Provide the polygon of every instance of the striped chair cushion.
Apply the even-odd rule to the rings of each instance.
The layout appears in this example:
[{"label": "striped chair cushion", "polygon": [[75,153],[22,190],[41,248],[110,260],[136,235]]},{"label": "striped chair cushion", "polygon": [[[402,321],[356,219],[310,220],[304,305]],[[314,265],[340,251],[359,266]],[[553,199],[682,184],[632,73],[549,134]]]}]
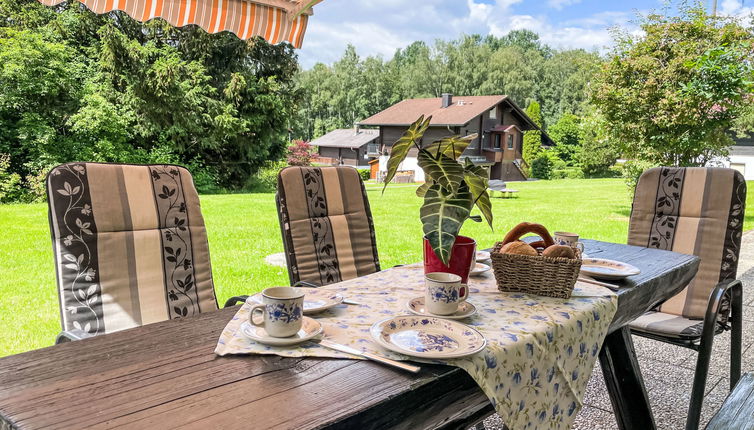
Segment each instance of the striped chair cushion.
[{"label": "striped chair cushion", "polygon": [[66,330],[77,328],[96,335],[217,309],[211,271],[207,238],[198,198],[191,175],[185,168],[169,165],[133,165],[86,163],[69,163],[54,168],[47,177],[49,214],[61,308],[62,327]]},{"label": "striped chair cushion", "polygon": [[363,184],[356,169],[348,167],[290,167],[282,170],[278,177],[278,208],[291,283],[302,281],[325,285],[373,273],[380,270],[370,207]]},{"label": "striped chair cushion", "polygon": [[[650,311],[631,322],[630,327],[635,330],[667,337],[681,339],[697,339],[701,337],[703,328],[704,320],[686,318],[679,316],[661,312]],[[722,332],[721,325],[716,325],[718,333]]]},{"label": "striped chair cushion", "polygon": [[742,175],[735,170],[720,168],[676,168],[662,167],[648,170],[642,174],[636,188],[630,222],[628,244],[661,249],[700,256],[701,262],[697,275],[684,290],[661,305],[659,311],[665,314],[692,319],[704,319],[710,293],[720,281],[735,279],[741,239],[746,193],[746,184]]}]

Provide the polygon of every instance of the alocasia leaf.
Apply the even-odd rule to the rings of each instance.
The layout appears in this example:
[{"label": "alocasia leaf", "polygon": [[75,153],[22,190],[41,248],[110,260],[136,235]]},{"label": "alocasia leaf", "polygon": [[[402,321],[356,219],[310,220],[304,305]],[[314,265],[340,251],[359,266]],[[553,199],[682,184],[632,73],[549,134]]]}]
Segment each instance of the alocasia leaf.
[{"label": "alocasia leaf", "polygon": [[418,160],[418,164],[423,170],[425,174],[435,183],[449,190],[456,191],[460,185],[464,178],[464,167],[454,159],[447,156],[441,153],[437,158],[427,151],[423,149],[419,151]]},{"label": "alocasia leaf", "polygon": [[412,145],[416,145],[418,148],[418,143],[427,129],[431,120],[431,116],[426,118],[422,115],[411,125],[398,141],[393,144],[387,164],[387,172],[384,183],[383,192],[394,177],[399,166],[405,159]]},{"label": "alocasia leaf", "polygon": [[473,197],[466,186],[461,186],[455,194],[444,189],[438,184],[434,184],[427,189],[420,212],[424,234],[438,258],[447,265],[449,261],[452,247],[463,223],[469,216],[473,203]]},{"label": "alocasia leaf", "polygon": [[473,196],[474,202],[482,213],[490,228],[492,228],[492,222],[493,218],[490,198],[487,192],[488,183],[487,172],[482,166],[474,165],[470,160],[466,159],[464,170],[464,180]]},{"label": "alocasia leaf", "polygon": [[455,160],[459,158],[469,145],[473,139],[477,138],[477,133],[463,137],[454,136],[442,139],[434,142],[425,148],[429,152],[435,157],[441,153]]}]

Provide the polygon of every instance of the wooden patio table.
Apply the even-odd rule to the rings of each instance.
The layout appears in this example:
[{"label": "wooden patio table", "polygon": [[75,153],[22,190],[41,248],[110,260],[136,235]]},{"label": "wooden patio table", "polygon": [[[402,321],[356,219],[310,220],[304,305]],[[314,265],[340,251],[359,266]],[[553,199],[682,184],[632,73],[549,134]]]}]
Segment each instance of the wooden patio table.
[{"label": "wooden patio table", "polygon": [[[456,367],[425,364],[417,376],[368,361],[315,358],[284,358],[270,355],[217,357],[213,352],[219,335],[238,308],[229,308],[192,317],[173,320],[75,342],[53,346],[0,359],[0,428],[86,428],[90,427],[169,428],[360,428],[455,428],[469,419],[480,418],[492,410],[490,402],[467,373]],[[666,251],[585,240],[589,256],[617,259],[638,266],[643,272],[629,279],[619,291],[618,309],[599,357],[620,427],[650,429],[655,427],[626,323],[680,291],[695,275],[699,262],[696,257]]]}]

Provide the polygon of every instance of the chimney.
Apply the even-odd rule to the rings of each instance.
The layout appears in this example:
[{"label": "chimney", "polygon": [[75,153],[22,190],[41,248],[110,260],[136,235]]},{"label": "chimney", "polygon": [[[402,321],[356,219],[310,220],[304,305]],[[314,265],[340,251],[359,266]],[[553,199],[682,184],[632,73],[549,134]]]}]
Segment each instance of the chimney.
[{"label": "chimney", "polygon": [[441,100],[442,98],[442,108],[446,108],[450,106],[452,103],[452,94],[450,93],[442,93]]},{"label": "chimney", "polygon": [[360,125],[356,123],[354,125],[354,134],[357,135],[360,133]]}]

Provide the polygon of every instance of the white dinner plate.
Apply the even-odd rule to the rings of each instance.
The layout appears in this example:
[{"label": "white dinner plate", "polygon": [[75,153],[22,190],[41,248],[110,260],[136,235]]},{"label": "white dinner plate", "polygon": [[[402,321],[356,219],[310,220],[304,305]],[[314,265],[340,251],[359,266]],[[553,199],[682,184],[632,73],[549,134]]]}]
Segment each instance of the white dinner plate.
[{"label": "white dinner plate", "polygon": [[479,276],[486,272],[490,270],[490,266],[486,264],[480,263],[476,263],[474,267],[470,272],[469,276],[470,276],[474,277]]},{"label": "white dinner plate", "polygon": [[581,273],[591,276],[598,279],[607,279],[612,280],[621,279],[642,273],[639,269],[629,264],[613,260],[593,258],[582,259]]},{"label": "white dinner plate", "polygon": [[309,317],[303,317],[302,327],[295,335],[288,337],[273,337],[267,334],[264,328],[252,325],[249,321],[243,322],[240,328],[243,334],[250,339],[256,342],[273,346],[289,346],[298,344],[309,340],[315,337],[321,333],[323,329],[321,323]]},{"label": "white dinner plate", "polygon": [[415,316],[399,316],[385,319],[376,323],[371,327],[370,332],[373,338],[377,343],[385,348],[398,353],[419,358],[432,359],[445,359],[462,357],[474,354],[482,350],[486,344],[486,340],[483,335],[476,330],[459,322],[435,317]]},{"label": "white dinner plate", "polygon": [[477,262],[481,262],[483,263],[491,260],[491,256],[490,252],[486,251],[476,251],[476,260]]},{"label": "white dinner plate", "polygon": [[425,306],[425,298],[423,297],[417,297],[407,302],[407,307],[410,312],[416,315],[425,316],[429,316],[448,319],[454,319],[454,320],[467,318],[475,314],[477,310],[475,306],[467,301],[460,302],[458,309],[455,313],[448,315],[438,315],[430,313]]},{"label": "white dinner plate", "polygon": [[[344,298],[343,296],[331,290],[315,288],[291,287],[302,292],[305,294],[304,301],[304,314],[315,314],[331,308],[340,304],[343,302]],[[257,293],[250,298],[256,303],[263,303],[261,293]]]}]

